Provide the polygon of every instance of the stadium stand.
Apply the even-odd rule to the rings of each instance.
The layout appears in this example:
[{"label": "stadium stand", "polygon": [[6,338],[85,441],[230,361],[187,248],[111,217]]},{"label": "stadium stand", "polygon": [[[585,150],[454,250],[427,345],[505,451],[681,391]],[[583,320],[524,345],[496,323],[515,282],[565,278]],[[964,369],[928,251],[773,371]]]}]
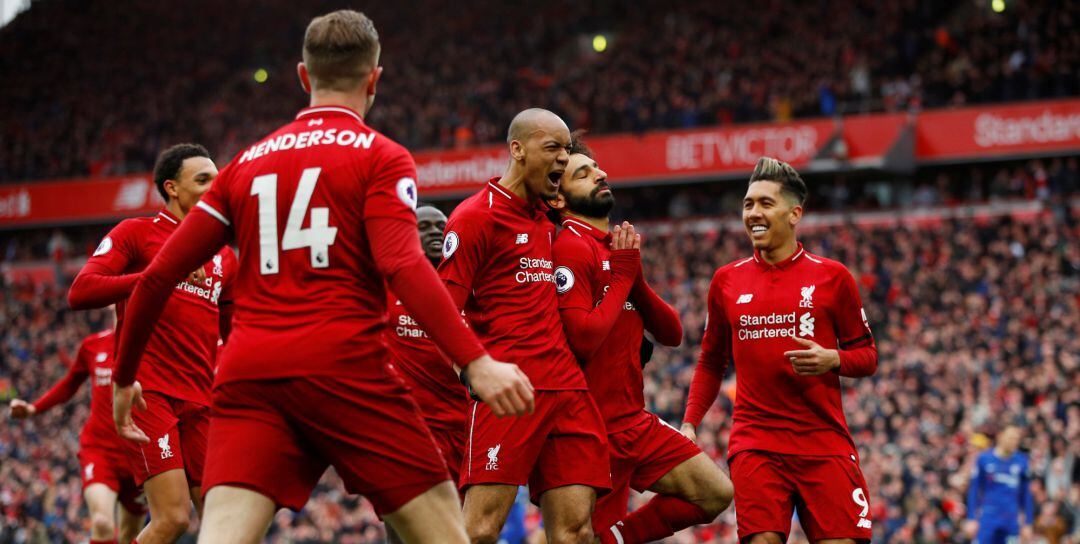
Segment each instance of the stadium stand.
[{"label": "stadium stand", "polygon": [[[950,189],[970,186],[970,180],[941,173],[920,206],[845,214],[821,213],[823,220],[808,224],[801,238],[810,250],[849,263],[861,288],[883,361],[876,377],[847,383],[845,407],[872,495],[876,539],[881,542],[958,542],[971,463],[1002,424],[1021,423],[1035,475],[1038,532],[1080,537],[1080,339],[1080,203],[1076,198],[1077,170],[1063,161],[1003,164],[984,179],[1033,179],[1039,169],[1051,172],[1050,190],[1039,198],[1019,182],[990,183],[979,206]],[[680,349],[659,348],[646,370],[648,408],[673,423],[680,421],[703,327],[705,294],[714,268],[747,254],[747,242],[734,213],[708,214],[701,210],[682,218],[639,222],[647,237],[644,257],[651,284],[680,311],[688,337]],[[4,516],[0,542],[76,540],[85,532],[86,519],[79,496],[77,433],[87,407],[83,392],[73,402],[25,425],[9,422],[0,427],[0,505]],[[12,280],[14,266],[28,262],[48,263],[59,246],[84,255],[100,233],[82,229],[69,241],[61,231],[40,231],[36,237],[7,236],[2,314],[7,326],[0,341],[0,399],[37,396],[65,372],[58,354],[72,352],[83,335],[102,326],[104,314],[66,310],[63,288],[50,281]],[[383,531],[367,501],[345,496],[340,482],[330,473],[301,514],[278,513],[270,542],[382,542]],[[704,448],[722,464],[729,430],[730,397],[722,396],[699,430]],[[729,510],[715,523],[675,537],[672,542],[731,542],[734,516]],[[540,521],[534,511],[528,519],[534,533]],[[668,202],[656,215],[673,215]],[[708,196],[714,207],[725,197]]]},{"label": "stadium stand", "polygon": [[[974,2],[875,2],[867,0],[785,3],[776,0],[731,5],[680,0],[649,0],[624,10],[618,2],[474,2],[467,17],[459,17],[456,4],[427,0],[409,0],[403,10],[398,3],[373,3],[363,6],[383,30],[384,64],[390,67],[379,86],[383,97],[370,122],[411,149],[456,147],[502,140],[506,120],[523,107],[545,104],[564,116],[572,126],[598,133],[701,126],[862,112],[1073,96],[1080,94],[1080,36],[1074,31],[1078,9],[1076,0],[1013,2],[999,15]],[[123,2],[60,0],[39,3],[0,30],[0,80],[16,83],[0,87],[0,181],[92,176],[145,171],[165,143],[202,141],[223,163],[245,143],[258,139],[305,103],[295,78],[296,47],[308,18],[344,3],[238,2]],[[592,44],[594,35],[605,36],[606,51],[598,54]],[[256,69],[264,68],[268,79],[261,85],[252,78]],[[514,21],[545,20],[518,30]]]}]

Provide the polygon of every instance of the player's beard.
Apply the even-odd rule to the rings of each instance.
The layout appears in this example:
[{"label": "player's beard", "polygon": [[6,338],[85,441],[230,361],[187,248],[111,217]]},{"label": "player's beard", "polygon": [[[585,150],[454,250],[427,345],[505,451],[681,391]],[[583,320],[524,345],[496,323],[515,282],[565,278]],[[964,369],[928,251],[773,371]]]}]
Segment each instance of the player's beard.
[{"label": "player's beard", "polygon": [[567,207],[570,211],[581,216],[593,218],[603,218],[607,217],[614,205],[614,197],[609,191],[603,195],[598,195],[599,191],[606,187],[602,186],[597,188],[587,196],[582,197],[565,195]]}]

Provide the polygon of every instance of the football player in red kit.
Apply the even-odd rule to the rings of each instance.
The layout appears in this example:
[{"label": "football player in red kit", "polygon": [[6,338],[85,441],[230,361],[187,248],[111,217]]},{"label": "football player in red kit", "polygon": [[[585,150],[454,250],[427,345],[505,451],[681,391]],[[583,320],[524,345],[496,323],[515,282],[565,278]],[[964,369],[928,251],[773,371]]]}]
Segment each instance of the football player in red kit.
[{"label": "football player in red kit", "polygon": [[755,254],[722,267],[714,274],[708,297],[708,316],[700,357],[692,380],[682,431],[693,438],[702,419],[715,400],[729,360],[737,367],[736,394],[728,455],[734,489],[739,539],[754,544],[786,542],[795,509],[809,540],[820,543],[869,542],[872,533],[869,501],[855,445],[847,428],[841,399],[840,377],[866,377],[877,371],[877,352],[854,279],[842,264],[807,252],[796,239],[795,230],[802,217],[807,190],[799,174],[786,163],[763,157],[754,168],[743,204],[743,221]]},{"label": "football player in red kit", "polygon": [[[645,329],[662,345],[677,346],[683,338],[678,314],[653,291],[643,278],[639,249],[642,238],[627,221],[609,233],[609,213],[615,202],[606,176],[581,140],[575,137],[557,198],[550,205],[560,212],[562,228],[554,244],[555,283],[559,296],[560,312],[570,346],[584,370],[590,390],[604,417],[610,446],[613,492],[598,499],[592,521],[597,535],[603,543],[641,543],[660,540],[684,528],[710,522],[732,502],[731,481],[696,444],[655,415],[645,411],[642,350]],[[658,495],[627,517],[630,489],[655,491]]]},{"label": "football player in red kit", "polygon": [[516,420],[497,417],[487,405],[472,403],[469,409],[468,441],[461,473],[466,527],[473,542],[495,544],[520,486],[528,484],[533,500],[540,503],[548,543],[592,542],[591,515],[597,493],[610,490],[609,458],[602,418],[588,391],[586,381],[566,341],[558,311],[551,253],[555,226],[545,218],[546,200],[554,198],[569,157],[570,133],[562,119],[547,110],[531,109],[519,113],[510,124],[507,141],[511,159],[505,174],[459,205],[449,218],[439,272],[473,329],[496,357],[517,361],[536,389],[536,413]]},{"label": "football player in red kit", "polygon": [[80,435],[78,455],[82,472],[84,497],[91,520],[90,544],[129,543],[141,529],[147,509],[140,502],[141,491],[130,471],[123,447],[112,423],[112,385],[113,355],[115,344],[114,330],[110,329],[87,336],[82,342],[75,360],[70,362],[68,373],[39,399],[30,404],[17,398],[10,402],[11,418],[22,419],[42,413],[71,399],[89,377],[91,382],[90,411]]},{"label": "football player in red kit", "polygon": [[[392,353],[394,367],[409,386],[450,472],[452,480],[457,483],[467,436],[465,430],[468,393],[460,382],[457,374],[426,333],[408,313],[398,297],[388,291],[388,325],[386,332],[387,346]],[[443,233],[448,218],[442,212],[433,206],[420,206],[416,211],[420,241],[426,257],[436,267],[442,257]]]},{"label": "football player in red kit", "polygon": [[298,76],[311,104],[285,125],[241,152],[221,173],[217,181],[146,270],[130,300],[131,323],[122,328],[114,376],[116,423],[122,436],[140,436],[128,413],[139,395],[132,382],[149,335],[170,288],[189,266],[202,261],[228,240],[235,240],[241,257],[237,287],[235,325],[218,363],[205,474],[206,504],[199,542],[260,542],[278,506],[299,510],[328,466],[334,466],[350,492],[363,494],[405,542],[467,543],[457,495],[441,456],[415,402],[392,368],[385,342],[387,285],[395,291],[411,315],[474,386],[475,392],[500,416],[529,413],[533,398],[528,380],[516,366],[492,359],[465,325],[419,245],[416,228],[416,168],[407,150],[366,125],[363,117],[371,108],[380,74],[378,35],[372,21],[357,11],[341,10],[313,19],[306,30]]},{"label": "football player in red kit", "polygon": [[[135,481],[144,486],[152,519],[136,540],[143,544],[175,541],[187,530],[192,502],[201,511],[201,485],[206,448],[214,355],[219,339],[227,337],[231,311],[231,284],[236,274],[236,259],[231,249],[220,244],[201,266],[193,265],[185,281],[177,281],[162,303],[164,319],[155,327],[138,376],[143,402],[133,416],[145,434],[139,442],[122,440]],[[117,303],[118,332],[128,327],[127,298],[150,262],[211,185],[218,172],[206,149],[197,144],[179,144],[161,152],[154,169],[154,180],[167,205],[155,216],[123,220],[105,237],[72,284],[68,302],[74,310]]]}]

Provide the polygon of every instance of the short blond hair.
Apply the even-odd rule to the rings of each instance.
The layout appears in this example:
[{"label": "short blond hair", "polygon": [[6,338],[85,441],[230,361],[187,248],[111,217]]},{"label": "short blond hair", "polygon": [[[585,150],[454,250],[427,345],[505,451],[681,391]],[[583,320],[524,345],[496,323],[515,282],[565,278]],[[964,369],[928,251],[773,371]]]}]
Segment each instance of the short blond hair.
[{"label": "short blond hair", "polygon": [[781,185],[781,192],[789,196],[798,205],[804,205],[808,192],[806,185],[797,171],[787,163],[770,157],[761,157],[757,162],[749,180],[750,184],[759,181],[771,181]]},{"label": "short blond hair", "polygon": [[303,60],[311,80],[312,87],[323,90],[346,91],[353,89],[377,66],[380,49],[379,37],[372,20],[362,13],[352,10],[339,10],[314,18],[306,29],[303,46]]}]

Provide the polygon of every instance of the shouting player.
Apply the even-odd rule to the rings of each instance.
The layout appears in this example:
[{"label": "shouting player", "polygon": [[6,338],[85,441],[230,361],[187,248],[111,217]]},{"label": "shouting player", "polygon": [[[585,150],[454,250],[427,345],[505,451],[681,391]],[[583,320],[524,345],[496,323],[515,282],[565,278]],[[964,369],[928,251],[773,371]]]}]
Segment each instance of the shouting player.
[{"label": "shouting player", "polygon": [[[136,441],[123,441],[131,470],[146,494],[152,519],[136,539],[142,544],[176,541],[187,530],[192,502],[201,511],[201,486],[209,421],[209,410],[214,358],[219,339],[228,337],[231,308],[230,285],[236,275],[236,259],[231,249],[219,243],[201,265],[193,264],[186,280],[173,282],[161,302],[163,318],[153,330],[137,377],[143,396],[133,417],[143,432]],[[163,151],[154,167],[154,180],[167,205],[156,216],[122,221],[105,237],[73,283],[69,293],[69,304],[76,309],[117,304],[118,332],[133,324],[125,302],[144,270],[211,185],[218,172],[206,149],[197,144],[180,144]]]},{"label": "shouting player", "polygon": [[162,301],[177,279],[231,238],[241,254],[234,330],[220,357],[213,398],[213,414],[205,472],[206,504],[199,542],[260,542],[278,506],[299,510],[327,467],[333,465],[350,492],[363,494],[405,542],[467,542],[458,497],[433,438],[405,386],[392,369],[383,339],[386,322],[386,284],[398,295],[411,316],[470,381],[479,397],[499,416],[529,413],[533,398],[529,382],[516,366],[493,360],[466,326],[420,247],[417,235],[415,165],[407,150],[366,125],[363,118],[372,106],[380,74],[378,35],[371,20],[357,11],[341,10],[313,19],[306,30],[298,76],[311,101],[293,120],[246,149],[224,169],[212,189],[148,267],[130,301],[131,322],[121,329],[116,374],[116,421],[122,437],[141,434],[128,415],[139,394],[132,381]]},{"label": "shouting player", "polygon": [[708,316],[700,357],[692,380],[682,431],[695,439],[696,427],[715,400],[730,359],[738,371],[732,431],[728,450],[740,541],[756,544],[786,542],[794,508],[810,541],[835,543],[871,540],[870,505],[855,446],[843,413],[839,377],[870,377],[877,369],[877,353],[853,277],[843,264],[808,253],[796,240],[795,229],[802,217],[807,190],[799,174],[785,162],[761,157],[753,171],[743,203],[743,222],[755,254],[720,268],[713,277],[708,296]]},{"label": "shouting player", "polygon": [[999,433],[995,447],[980,454],[977,458],[969,485],[965,531],[980,544],[1006,544],[1010,542],[1028,542],[1031,537],[1031,526],[1034,520],[1034,505],[1030,485],[1031,477],[1027,455],[1018,450],[1021,437],[1021,428],[1010,424]]},{"label": "shouting player", "polygon": [[[562,230],[554,243],[555,280],[559,297],[559,306],[569,345],[583,368],[589,388],[603,414],[610,447],[613,492],[597,500],[592,526],[601,542],[640,543],[663,539],[686,527],[710,522],[731,503],[731,482],[715,463],[684,435],[644,408],[642,346],[644,329],[663,345],[676,346],[683,340],[678,314],[651,289],[642,276],[640,253],[641,236],[626,221],[609,232],[609,213],[615,202],[606,176],[581,140],[574,137],[568,164],[552,207],[561,213]],[[659,494],[630,516],[626,515],[630,490],[651,490]]]},{"label": "shouting player", "polygon": [[90,544],[120,543],[126,544],[134,538],[142,527],[146,509],[139,501],[141,493],[129,468],[125,453],[112,421],[112,376],[114,357],[115,337],[112,328],[89,336],[82,341],[75,360],[70,364],[67,374],[37,401],[30,403],[15,398],[10,404],[11,416],[15,419],[23,419],[39,414],[68,401],[76,394],[88,377],[91,381],[90,413],[80,434],[78,455],[82,472],[84,497],[91,520]]},{"label": "shouting player", "polygon": [[545,200],[555,197],[569,158],[570,133],[562,119],[542,108],[519,112],[510,125],[507,138],[511,160],[505,174],[459,205],[448,221],[440,274],[474,330],[496,357],[517,361],[536,389],[536,413],[516,420],[500,419],[488,405],[472,403],[469,410],[469,437],[461,477],[466,525],[472,542],[495,543],[520,486],[528,483],[531,496],[541,505],[548,543],[592,542],[590,518],[598,491],[610,490],[609,460],[602,419],[566,340],[558,311],[552,261],[554,226],[545,218]]}]

